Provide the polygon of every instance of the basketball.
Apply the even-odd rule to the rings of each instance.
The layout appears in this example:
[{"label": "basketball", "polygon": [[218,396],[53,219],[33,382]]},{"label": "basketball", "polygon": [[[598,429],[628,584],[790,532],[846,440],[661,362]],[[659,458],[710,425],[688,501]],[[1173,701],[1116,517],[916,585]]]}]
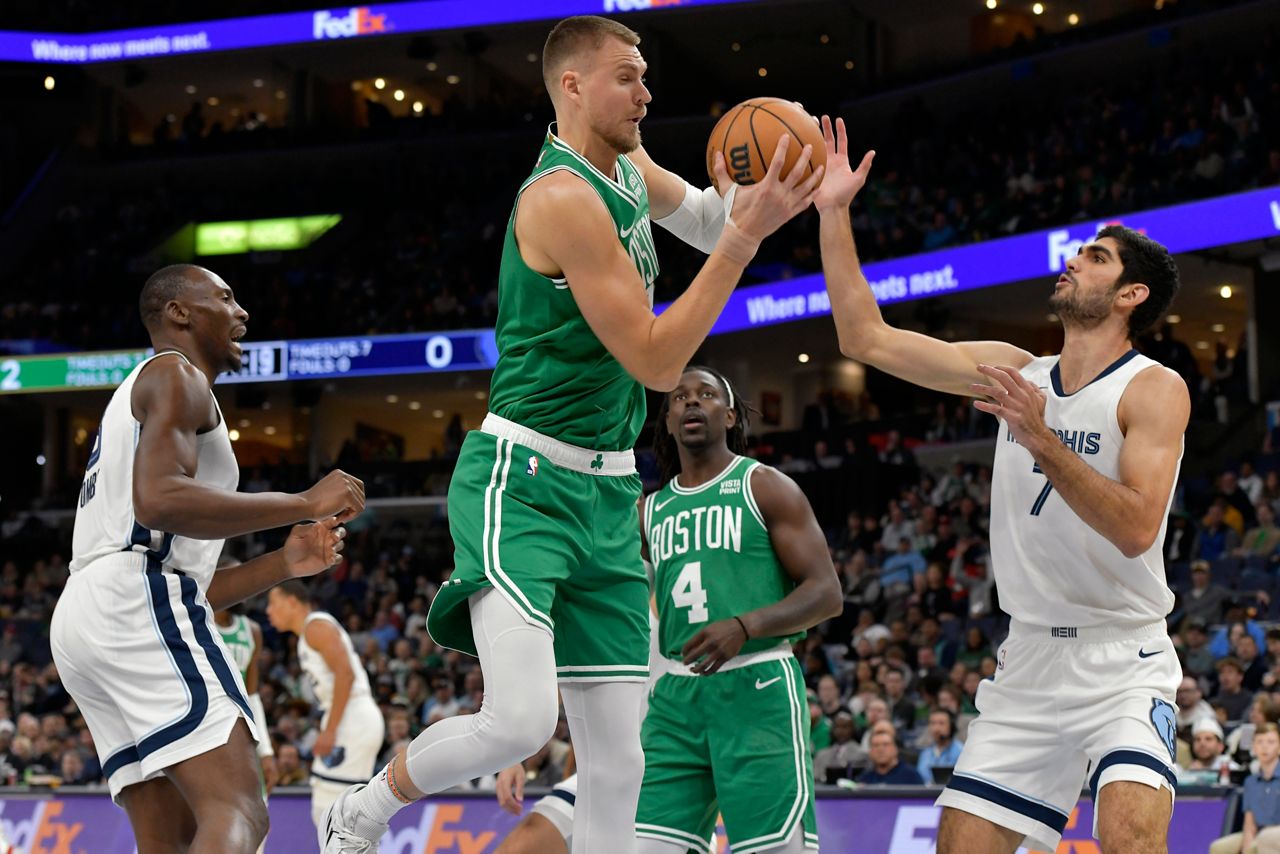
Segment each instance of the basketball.
[{"label": "basketball", "polygon": [[714,154],[718,150],[723,152],[729,174],[736,183],[749,186],[762,180],[772,159],[779,138],[784,134],[790,134],[791,142],[784,162],[783,177],[789,174],[798,159],[805,144],[814,146],[805,178],[819,166],[825,164],[825,148],[820,126],[794,102],[779,98],[762,97],[747,100],[728,110],[713,128],[707,148],[707,172],[714,179]]}]

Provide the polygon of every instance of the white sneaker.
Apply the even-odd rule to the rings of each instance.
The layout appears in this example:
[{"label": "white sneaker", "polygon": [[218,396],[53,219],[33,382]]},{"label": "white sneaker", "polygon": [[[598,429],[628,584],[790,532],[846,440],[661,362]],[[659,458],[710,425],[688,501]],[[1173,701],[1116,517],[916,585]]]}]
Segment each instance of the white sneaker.
[{"label": "white sneaker", "polygon": [[366,819],[362,824],[366,830],[377,828],[372,839],[355,831],[356,816],[347,814],[347,801],[355,793],[365,788],[367,784],[357,784],[342,792],[326,811],[317,830],[319,846],[321,854],[378,854],[378,842],[387,829],[387,825],[378,825]]}]

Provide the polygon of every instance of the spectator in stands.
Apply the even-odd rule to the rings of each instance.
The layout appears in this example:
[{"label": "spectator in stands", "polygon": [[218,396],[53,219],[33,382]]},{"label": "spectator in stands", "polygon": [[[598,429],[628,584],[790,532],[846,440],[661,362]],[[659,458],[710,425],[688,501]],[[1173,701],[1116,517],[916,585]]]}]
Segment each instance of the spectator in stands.
[{"label": "spectator in stands", "polygon": [[889,553],[899,549],[902,540],[907,540],[909,546],[910,540],[914,533],[914,522],[906,517],[904,510],[898,502],[894,501],[889,504],[887,514],[882,522],[880,543],[884,552]]},{"label": "spectator in stands", "polygon": [[1237,532],[1243,534],[1244,530],[1252,527],[1257,524],[1256,510],[1252,501],[1245,491],[1241,489],[1235,471],[1228,470],[1222,473],[1219,479],[1219,491],[1216,497],[1221,498],[1232,508],[1240,514],[1241,524],[1237,528]]},{"label": "spectator in stands", "polygon": [[1198,617],[1186,619],[1182,638],[1185,645],[1183,650],[1185,659],[1184,668],[1188,674],[1201,679],[1214,673],[1216,657],[1209,648],[1209,638],[1205,619]]},{"label": "spectator in stands", "polygon": [[915,576],[924,576],[926,565],[923,556],[912,548],[911,539],[904,535],[897,542],[895,552],[885,559],[880,574],[880,582],[888,598],[898,598],[907,594],[913,588]]},{"label": "spectator in stands", "polygon": [[1241,463],[1237,484],[1247,497],[1250,503],[1255,509],[1261,506],[1264,483],[1263,478],[1259,476],[1252,462],[1246,461]]},{"label": "spectator in stands", "polygon": [[843,703],[839,684],[833,675],[827,674],[819,678],[817,685],[817,696],[823,715],[834,721],[838,713],[848,711],[847,706]]},{"label": "spectator in stands", "polygon": [[956,730],[957,726],[956,716],[953,712],[940,708],[935,708],[928,715],[928,731],[933,743],[921,751],[917,763],[917,770],[925,784],[935,784],[933,773],[934,767],[955,767],[964,744],[957,738]]},{"label": "spectator in stands", "polygon": [[810,753],[814,754],[830,745],[832,741],[832,732],[831,721],[823,714],[816,692],[809,690],[807,694],[810,723]]},{"label": "spectator in stands", "polygon": [[889,705],[882,697],[875,697],[867,702],[865,708],[865,724],[860,743],[860,747],[864,752],[869,753],[871,744],[871,737],[877,724],[884,722],[891,723]]},{"label": "spectator in stands", "polygon": [[1239,660],[1232,655],[1218,661],[1216,666],[1219,680],[1219,690],[1212,700],[1213,705],[1220,706],[1226,710],[1228,721],[1242,721],[1252,701],[1252,693],[1243,688],[1244,669]]},{"label": "spectator in stands", "polygon": [[859,626],[864,613],[869,619],[867,626],[875,625],[875,614],[883,603],[883,590],[878,573],[869,567],[865,551],[856,551],[842,565],[843,584],[845,589],[845,600],[851,608],[859,612]]},{"label": "spectator in stands", "polygon": [[918,771],[900,761],[895,727],[883,722],[877,725],[871,735],[869,757],[871,767],[857,778],[856,782],[862,785],[920,785],[924,783]]},{"label": "spectator in stands", "polygon": [[305,784],[309,777],[309,769],[302,764],[297,746],[290,742],[281,742],[276,749],[276,763],[279,776],[277,786],[292,786]]},{"label": "spectator in stands", "polygon": [[1256,509],[1257,524],[1246,532],[1241,544],[1234,552],[1240,556],[1252,556],[1266,559],[1272,557],[1280,546],[1280,526],[1275,525],[1275,513],[1268,504],[1262,503]]},{"label": "spectator in stands", "polygon": [[1215,561],[1232,553],[1240,544],[1240,536],[1236,529],[1229,525],[1225,520],[1226,502],[1221,497],[1211,504],[1204,517],[1201,529],[1197,534],[1192,549],[1192,555],[1195,559],[1205,561]]},{"label": "spectator in stands", "polygon": [[1242,806],[1244,813],[1244,831],[1220,838],[1210,845],[1210,854],[1251,854],[1261,850],[1272,851],[1280,849],[1280,780],[1276,780],[1276,770],[1280,754],[1280,731],[1274,723],[1268,723],[1259,728],[1255,736],[1255,750],[1260,766],[1258,771],[1246,778],[1243,789]]},{"label": "spectator in stands", "polygon": [[851,769],[862,769],[867,763],[867,754],[855,739],[855,719],[848,711],[840,711],[835,715],[832,726],[832,744],[817,753],[813,759],[815,778],[820,783],[834,783],[836,778],[849,776]]},{"label": "spectator in stands", "polygon": [[923,612],[926,616],[941,620],[957,619],[960,608],[953,591],[948,584],[943,567],[938,563],[929,563],[925,571],[925,589],[921,596],[920,604]]},{"label": "spectator in stands", "polygon": [[1244,669],[1242,684],[1245,689],[1251,692],[1257,692],[1262,686],[1263,678],[1267,671],[1265,658],[1260,655],[1257,643],[1253,636],[1246,632],[1237,638],[1233,650],[1234,654]]},{"label": "spectator in stands", "polygon": [[423,713],[423,723],[428,726],[439,720],[459,714],[461,706],[455,695],[455,687],[452,677],[445,675],[439,675],[433,682],[434,692],[431,698],[424,704]]},{"label": "spectator in stands", "polygon": [[883,677],[882,682],[885,692],[885,700],[888,705],[891,721],[896,729],[909,729],[914,725],[915,717],[915,705],[912,699],[907,696],[906,682],[903,673],[895,668],[888,668]]},{"label": "spectator in stands", "polygon": [[1227,754],[1221,726],[1213,716],[1198,718],[1191,730],[1192,745],[1189,760],[1185,766],[1178,769],[1178,782],[1184,784],[1210,785],[1229,782],[1229,773],[1238,767]]},{"label": "spectator in stands", "polygon": [[1189,515],[1182,511],[1173,511],[1170,515],[1163,547],[1163,553],[1166,565],[1184,563],[1192,559],[1193,555],[1192,551],[1196,534],[1196,530]]},{"label": "spectator in stands", "polygon": [[1197,679],[1190,675],[1185,674],[1176,692],[1176,725],[1180,734],[1185,736],[1190,734],[1196,721],[1202,718],[1214,718],[1214,713],[1211,706],[1204,699],[1202,690]]},{"label": "spectator in stands", "polygon": [[1207,624],[1216,624],[1222,621],[1225,608],[1230,598],[1229,590],[1220,585],[1210,583],[1210,563],[1206,560],[1200,559],[1192,562],[1191,569],[1191,588],[1183,598],[1183,610],[1187,620],[1198,621]]},{"label": "spectator in stands", "polygon": [[1280,716],[1280,709],[1268,693],[1256,693],[1249,707],[1246,720],[1239,726],[1230,732],[1226,739],[1226,751],[1238,762],[1246,764],[1254,760],[1253,748],[1254,736],[1260,727],[1269,722],[1275,723]]}]

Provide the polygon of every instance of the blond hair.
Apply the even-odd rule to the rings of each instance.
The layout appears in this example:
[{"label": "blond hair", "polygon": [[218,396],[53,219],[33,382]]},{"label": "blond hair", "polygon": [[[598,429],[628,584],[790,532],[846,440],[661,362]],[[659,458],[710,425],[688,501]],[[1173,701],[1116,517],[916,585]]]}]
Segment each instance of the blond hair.
[{"label": "blond hair", "polygon": [[559,88],[560,76],[571,61],[578,58],[583,52],[596,50],[610,37],[617,38],[632,46],[639,45],[640,36],[630,28],[613,20],[598,16],[586,15],[563,19],[552,28],[544,45],[542,67],[544,83],[549,93],[554,97]]}]

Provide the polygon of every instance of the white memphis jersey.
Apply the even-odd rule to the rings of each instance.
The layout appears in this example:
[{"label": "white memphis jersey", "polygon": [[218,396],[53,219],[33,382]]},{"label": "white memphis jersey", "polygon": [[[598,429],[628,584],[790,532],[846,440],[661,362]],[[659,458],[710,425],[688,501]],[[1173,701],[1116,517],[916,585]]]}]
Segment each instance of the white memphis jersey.
[{"label": "white memphis jersey", "polygon": [[297,650],[301,667],[310,680],[317,699],[322,709],[327,713],[332,706],[334,679],[334,674],[321,654],[307,643],[305,638],[306,626],[313,620],[320,619],[331,623],[339,632],[353,675],[353,679],[348,702],[360,697],[372,697],[368,677],[354,649],[350,636],[333,616],[325,612],[314,611],[307,617],[298,639]]},{"label": "white memphis jersey", "polygon": [[[86,469],[76,511],[70,572],[82,571],[98,559],[112,554],[131,551],[144,554],[161,564],[183,572],[195,580],[202,594],[209,587],[224,541],[193,539],[143,527],[135,518],[133,504],[133,477],[134,461],[142,426],[133,416],[130,396],[139,373],[156,358],[175,356],[187,360],[180,352],[168,351],[151,356],[135,367],[113,394],[102,417]],[[196,481],[214,488],[235,492],[239,481],[239,470],[222,412],[214,398],[219,420],[215,428],[197,437],[198,449]]]},{"label": "white memphis jersey", "polygon": [[[1015,619],[1038,626],[1138,625],[1161,620],[1170,612],[1175,598],[1167,585],[1163,561],[1164,522],[1150,549],[1136,558],[1126,558],[1117,547],[1084,522],[1052,487],[1027,450],[1017,443],[1001,420],[994,463],[991,506],[991,558],[1001,607]],[[1022,375],[1046,393],[1045,423],[1092,468],[1107,478],[1119,481],[1119,459],[1124,440],[1116,415],[1122,394],[1135,375],[1157,363],[1132,349],[1101,373],[1095,380],[1069,396],[1062,391],[1057,356],[1037,358],[1021,370]],[[1164,517],[1173,498],[1171,488]]]}]

